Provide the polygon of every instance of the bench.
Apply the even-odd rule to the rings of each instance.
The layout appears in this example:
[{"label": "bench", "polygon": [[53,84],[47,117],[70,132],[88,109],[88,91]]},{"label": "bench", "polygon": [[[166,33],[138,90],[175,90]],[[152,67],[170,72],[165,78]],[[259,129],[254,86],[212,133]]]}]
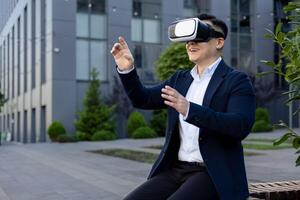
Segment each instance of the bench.
[{"label": "bench", "polygon": [[284,181],[282,182],[277,182],[257,183],[250,183],[249,185],[249,189],[251,200],[257,199],[272,200],[300,200],[300,181]]}]

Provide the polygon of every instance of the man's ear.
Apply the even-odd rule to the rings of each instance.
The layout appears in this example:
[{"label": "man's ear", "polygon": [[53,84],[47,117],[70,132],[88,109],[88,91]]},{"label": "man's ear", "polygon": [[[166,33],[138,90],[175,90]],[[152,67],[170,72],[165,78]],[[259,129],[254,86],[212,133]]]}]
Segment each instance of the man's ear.
[{"label": "man's ear", "polygon": [[219,38],[218,37],[217,42],[216,48],[219,50],[223,48],[224,46],[224,39],[223,38]]}]

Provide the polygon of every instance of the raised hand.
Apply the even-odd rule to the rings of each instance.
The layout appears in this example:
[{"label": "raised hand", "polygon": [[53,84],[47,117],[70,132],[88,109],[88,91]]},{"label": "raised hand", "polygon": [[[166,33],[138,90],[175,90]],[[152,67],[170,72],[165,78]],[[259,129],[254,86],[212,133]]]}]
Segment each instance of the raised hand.
[{"label": "raised hand", "polygon": [[126,42],[124,38],[120,36],[118,39],[119,39],[119,42],[115,43],[112,48],[111,50],[111,54],[113,55],[115,61],[118,66],[119,70],[123,71],[124,70],[129,70],[133,68],[134,59]]}]

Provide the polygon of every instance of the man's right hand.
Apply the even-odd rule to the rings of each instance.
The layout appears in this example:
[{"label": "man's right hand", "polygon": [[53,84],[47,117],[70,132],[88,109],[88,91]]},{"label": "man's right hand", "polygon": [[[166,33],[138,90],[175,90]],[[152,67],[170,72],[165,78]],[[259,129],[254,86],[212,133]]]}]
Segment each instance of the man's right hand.
[{"label": "man's right hand", "polygon": [[119,69],[119,70],[123,71],[125,70],[129,70],[133,68],[134,59],[126,42],[124,38],[123,37],[119,37],[119,42],[115,43],[112,48],[111,53],[112,54],[117,65]]}]

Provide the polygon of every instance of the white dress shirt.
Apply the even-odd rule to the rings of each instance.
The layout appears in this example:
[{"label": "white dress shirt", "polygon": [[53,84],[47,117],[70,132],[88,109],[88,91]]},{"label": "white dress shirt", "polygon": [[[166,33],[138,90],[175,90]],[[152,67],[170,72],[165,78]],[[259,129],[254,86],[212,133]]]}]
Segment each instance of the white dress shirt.
[{"label": "white dress shirt", "polygon": [[[199,141],[198,143],[199,133],[200,129],[192,124],[186,122],[185,120],[189,112],[189,108],[185,117],[179,113],[179,126],[180,142],[180,146],[178,154],[178,158],[180,161],[195,162],[204,162],[200,152],[199,147]],[[197,104],[202,106],[204,96],[208,85],[210,81],[213,74],[221,60],[220,56],[216,61],[206,68],[200,76],[197,72],[197,65],[191,70],[191,74],[194,79],[189,88],[185,97],[189,101]]]}]

